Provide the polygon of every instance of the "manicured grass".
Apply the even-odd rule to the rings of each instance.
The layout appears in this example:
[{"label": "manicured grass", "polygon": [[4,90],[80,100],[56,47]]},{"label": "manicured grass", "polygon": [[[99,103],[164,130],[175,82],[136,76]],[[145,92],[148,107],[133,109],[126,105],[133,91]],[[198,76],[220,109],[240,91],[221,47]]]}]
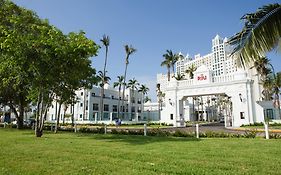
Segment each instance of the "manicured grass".
[{"label": "manicured grass", "polygon": [[253,139],[237,139],[232,138],[222,139],[200,139],[200,140],[184,138],[131,136],[121,135],[83,134],[62,132],[55,134],[45,132],[42,138],[36,138],[30,130],[19,131],[15,129],[6,129],[0,128],[0,147],[1,151],[0,168],[0,174],[88,174],[158,174],[263,174],[280,174],[281,170],[281,148],[280,150],[281,140],[265,140],[261,138]]}]

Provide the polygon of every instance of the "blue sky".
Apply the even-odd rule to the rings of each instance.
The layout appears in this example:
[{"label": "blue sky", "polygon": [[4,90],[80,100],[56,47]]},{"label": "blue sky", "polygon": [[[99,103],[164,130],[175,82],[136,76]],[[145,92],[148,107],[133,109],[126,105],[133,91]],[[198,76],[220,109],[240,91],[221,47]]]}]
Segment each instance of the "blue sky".
[{"label": "blue sky", "polygon": [[[65,33],[73,31],[77,32],[81,30],[85,31],[87,36],[98,44],[103,34],[109,35],[111,40],[109,51],[108,69],[108,73],[111,78],[111,85],[115,81],[117,76],[124,74],[125,62],[125,57],[124,44],[131,44],[138,50],[135,54],[131,56],[128,71],[128,79],[135,77],[140,83],[148,85],[150,89],[150,96],[155,100],[156,73],[166,73],[166,68],[159,66],[163,59],[162,55],[169,49],[178,52],[187,53],[192,56],[199,53],[203,55],[211,52],[211,40],[217,33],[222,37],[229,37],[241,30],[243,23],[239,18],[243,15],[250,12],[255,12],[257,8],[269,3],[280,3],[280,1],[262,0],[257,1],[251,0],[237,0],[233,1],[223,0],[141,0],[40,0],[11,0],[15,3],[28,9],[35,11],[40,18],[48,19],[51,24],[59,28]],[[92,58],[93,65],[97,70],[101,70],[104,62],[104,49],[101,49],[97,57]],[[281,55],[274,52],[269,54],[268,56],[277,71],[281,71]]]}]

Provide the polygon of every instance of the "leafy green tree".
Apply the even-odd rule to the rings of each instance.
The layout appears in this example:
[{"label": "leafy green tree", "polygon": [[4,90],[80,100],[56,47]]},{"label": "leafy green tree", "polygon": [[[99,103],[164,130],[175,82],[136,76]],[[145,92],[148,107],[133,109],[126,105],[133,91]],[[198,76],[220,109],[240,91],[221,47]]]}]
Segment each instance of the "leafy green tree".
[{"label": "leafy green tree", "polygon": [[[118,79],[117,82],[114,82],[114,88],[118,87],[118,116],[117,114],[118,118],[120,118],[120,104],[121,92],[121,88],[124,82],[122,81],[124,81],[124,77],[122,76],[117,76]],[[124,108],[123,106],[122,108]]]},{"label": "leafy green tree", "polygon": [[30,73],[28,71],[28,66],[30,62],[31,55],[28,48],[32,47],[33,43],[29,41],[33,40],[33,36],[38,34],[38,31],[34,30],[35,26],[43,22],[33,13],[33,12],[20,7],[9,1],[4,0],[0,0],[0,41],[1,45],[0,60],[1,61],[0,68],[0,76],[2,81],[0,84],[1,104],[9,106],[16,116],[18,129],[23,127],[23,121],[24,109],[29,105],[30,101],[27,97],[28,93],[30,89],[30,83],[28,83],[31,77]]},{"label": "leafy green tree", "polygon": [[243,67],[252,61],[258,58],[262,57],[268,52],[276,48],[281,46],[280,42],[281,32],[281,4],[275,3],[277,4],[269,4],[264,6],[260,8],[254,13],[248,13],[241,17],[241,20],[245,21],[244,27],[241,31],[237,33],[229,39],[228,43],[234,47],[232,54],[236,56]]},{"label": "leafy green tree", "polygon": [[[125,61],[125,68],[124,77],[123,86],[123,90],[122,101],[123,111],[125,111],[124,109],[125,109],[124,103],[125,97],[126,79],[127,71],[127,70],[129,62],[129,59],[130,55],[131,55],[137,51],[135,50],[137,49],[133,48],[133,46],[125,45],[125,47],[124,45],[126,54]],[[124,116],[124,112],[123,113],[123,118]]]},{"label": "leafy green tree", "polygon": [[91,66],[91,62],[89,58],[97,53],[98,47],[94,42],[86,38],[84,32],[64,34],[45,20],[42,20],[33,12],[20,7],[9,1],[4,0],[0,0],[0,38],[1,48],[0,57],[1,61],[0,70],[0,75],[3,81],[0,84],[1,102],[10,106],[17,116],[16,108],[20,111],[17,118],[19,128],[23,120],[24,107],[29,104],[30,100],[37,103],[36,120],[36,136],[41,137],[43,133],[43,128],[48,109],[56,95],[62,104],[73,92],[81,87],[90,87],[96,81],[95,71]]}]

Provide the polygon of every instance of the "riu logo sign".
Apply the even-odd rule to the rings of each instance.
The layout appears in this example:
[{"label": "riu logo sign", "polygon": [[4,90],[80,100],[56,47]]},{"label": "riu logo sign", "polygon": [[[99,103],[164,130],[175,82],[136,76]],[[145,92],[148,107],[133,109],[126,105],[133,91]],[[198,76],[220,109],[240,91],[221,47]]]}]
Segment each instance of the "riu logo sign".
[{"label": "riu logo sign", "polygon": [[203,81],[201,80],[206,80],[207,78],[207,76],[202,74],[196,78],[198,79],[196,80]]}]

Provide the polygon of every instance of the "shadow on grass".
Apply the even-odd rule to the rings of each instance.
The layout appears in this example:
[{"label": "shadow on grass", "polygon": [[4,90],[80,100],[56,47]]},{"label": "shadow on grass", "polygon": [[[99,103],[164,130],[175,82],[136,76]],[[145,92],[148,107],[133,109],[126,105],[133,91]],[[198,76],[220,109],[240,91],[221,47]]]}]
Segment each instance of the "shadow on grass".
[{"label": "shadow on grass", "polygon": [[119,135],[111,134],[105,135],[99,134],[95,134],[93,138],[97,140],[103,140],[109,142],[124,142],[135,145],[146,144],[148,144],[156,142],[175,142],[192,141],[200,141],[200,139],[185,137],[180,137],[162,136],[150,136],[132,135]]}]

